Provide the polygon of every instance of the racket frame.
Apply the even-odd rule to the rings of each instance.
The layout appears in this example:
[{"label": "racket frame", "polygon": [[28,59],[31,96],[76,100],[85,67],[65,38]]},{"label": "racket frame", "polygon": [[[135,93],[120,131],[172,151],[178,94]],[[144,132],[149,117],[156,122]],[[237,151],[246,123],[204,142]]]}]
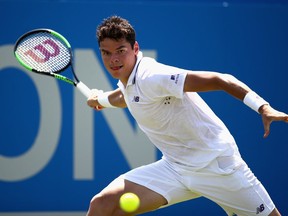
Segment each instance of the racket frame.
[{"label": "racket frame", "polygon": [[[64,36],[57,32],[53,30],[44,28],[38,28],[40,29],[35,29],[28,32],[19,37],[19,38],[16,42],[14,48],[14,53],[15,57],[22,66],[28,70],[39,74],[46,75],[53,77],[59,80],[61,80],[73,85],[78,88],[81,93],[87,98],[90,96],[91,92],[90,88],[89,88],[83,83],[79,80],[75,72],[74,73],[73,60],[73,54],[71,46],[67,39]],[[19,43],[21,42],[27,37],[31,35],[36,33],[40,33],[41,32],[48,33],[59,39],[61,41],[67,46],[69,52],[70,58],[70,59],[66,66],[58,70],[59,71],[51,72],[39,71],[31,67],[23,62],[21,58],[17,53],[17,48]],[[75,80],[77,81],[75,81],[67,77],[60,74],[62,71],[66,70],[70,65],[71,67],[71,71]]]},{"label": "racket frame", "polygon": [[[39,28],[40,29],[35,29],[28,32],[21,36],[16,42],[14,48],[14,54],[19,63],[28,70],[37,73],[44,75],[47,75],[74,85],[75,87],[80,82],[74,70],[72,62],[73,62],[73,54],[71,46],[67,39],[64,36],[57,32],[51,29]],[[23,39],[24,39],[29,36],[36,33],[40,33],[41,32],[48,33],[61,40],[67,46],[69,53],[71,57],[67,65],[59,70],[55,72],[53,72],[39,71],[35,69],[24,63],[17,53],[16,51],[19,43],[23,41]],[[60,75],[60,73],[67,69],[70,65],[71,66],[71,70],[74,77],[76,81],[74,81],[66,76]]]}]

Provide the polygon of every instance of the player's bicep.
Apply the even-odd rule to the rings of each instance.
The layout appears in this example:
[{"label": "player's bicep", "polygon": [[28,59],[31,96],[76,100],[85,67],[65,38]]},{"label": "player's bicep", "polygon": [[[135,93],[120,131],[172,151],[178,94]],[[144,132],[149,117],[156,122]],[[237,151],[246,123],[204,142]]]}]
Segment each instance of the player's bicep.
[{"label": "player's bicep", "polygon": [[251,91],[251,89],[245,84],[237,79],[233,76],[229,74],[225,74],[214,72],[189,72],[184,83],[184,92],[200,92],[209,91],[222,90],[239,99],[239,100],[243,100],[247,92]]},{"label": "player's bicep", "polygon": [[200,92],[216,90],[220,90],[219,79],[220,81],[220,74],[215,72],[189,72],[186,77],[184,84],[184,92]]}]

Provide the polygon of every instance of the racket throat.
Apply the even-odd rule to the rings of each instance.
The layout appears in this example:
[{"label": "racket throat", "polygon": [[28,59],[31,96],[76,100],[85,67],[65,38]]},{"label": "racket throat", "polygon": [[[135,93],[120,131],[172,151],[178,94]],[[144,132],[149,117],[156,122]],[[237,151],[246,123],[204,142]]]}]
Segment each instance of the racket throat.
[{"label": "racket throat", "polygon": [[66,77],[59,74],[52,73],[50,74],[56,78],[56,79],[64,81],[75,86],[76,86],[76,83],[70,79]]}]

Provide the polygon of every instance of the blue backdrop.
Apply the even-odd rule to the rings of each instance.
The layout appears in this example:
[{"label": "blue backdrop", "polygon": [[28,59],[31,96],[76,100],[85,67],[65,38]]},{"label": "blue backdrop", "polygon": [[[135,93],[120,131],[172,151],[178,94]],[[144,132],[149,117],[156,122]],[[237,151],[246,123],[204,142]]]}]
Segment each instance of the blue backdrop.
[{"label": "blue backdrop", "polygon": [[[106,90],[116,87],[116,81],[111,79],[105,71],[100,58],[96,41],[95,30],[102,19],[114,14],[122,16],[130,20],[136,30],[138,43],[146,55],[154,56],[160,62],[192,70],[209,70],[230,73],[246,83],[278,109],[288,112],[287,92],[288,42],[288,4],[284,1],[188,1],[134,1],[50,0],[42,1],[0,0],[0,23],[1,28],[0,41],[0,96],[1,100],[0,113],[0,215],[32,215],[31,211],[38,215],[85,215],[90,199],[118,175],[134,167],[154,161],[161,156],[140,132],[134,121],[126,110],[107,110],[103,112],[94,112],[86,106],[85,98],[70,86],[56,80],[32,74],[22,69],[13,57],[13,45],[19,36],[27,31],[37,28],[51,28],[63,34],[71,43],[75,57],[75,67],[80,79],[89,86]],[[266,188],[277,206],[283,215],[288,215],[286,200],[287,192],[286,185],[288,180],[287,169],[287,139],[288,125],[281,123],[272,123],[270,137],[263,139],[263,129],[260,116],[232,97],[222,92],[200,94],[222,119],[235,137],[243,157]],[[202,215],[225,215],[221,208],[208,200],[201,198],[149,213],[145,215],[174,215],[189,212],[195,216]]]}]

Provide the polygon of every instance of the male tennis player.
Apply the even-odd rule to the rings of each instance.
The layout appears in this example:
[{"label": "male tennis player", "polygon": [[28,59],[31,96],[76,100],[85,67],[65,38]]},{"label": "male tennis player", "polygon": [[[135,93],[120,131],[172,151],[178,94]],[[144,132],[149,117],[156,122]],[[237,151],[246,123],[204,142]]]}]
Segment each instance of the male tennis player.
[{"label": "male tennis player", "polygon": [[149,57],[143,57],[135,37],[135,31],[128,21],[120,17],[113,16],[104,20],[97,28],[97,37],[103,62],[106,68],[113,78],[118,79],[118,90],[97,94],[97,90],[90,96],[87,102],[90,107],[100,110],[98,106],[107,107],[127,107],[141,128],[157,148],[163,153],[163,157],[157,162],[134,169],[120,176],[99,193],[92,198],[87,216],[128,215],[119,208],[119,197],[126,192],[132,192],[138,195],[141,201],[140,207],[135,214],[147,212],[166,206],[203,196],[213,201],[223,208],[227,215],[247,215],[276,216],[280,215],[264,187],[251,171],[241,157],[233,137],[223,123],[200,97],[196,92],[222,90],[242,101],[248,106],[261,114],[265,130],[264,137],[267,137],[270,131],[270,125],[272,121],[283,121],[288,122],[288,115],[273,108],[247,86],[231,75],[214,72],[198,72],[186,70],[161,64]]}]

